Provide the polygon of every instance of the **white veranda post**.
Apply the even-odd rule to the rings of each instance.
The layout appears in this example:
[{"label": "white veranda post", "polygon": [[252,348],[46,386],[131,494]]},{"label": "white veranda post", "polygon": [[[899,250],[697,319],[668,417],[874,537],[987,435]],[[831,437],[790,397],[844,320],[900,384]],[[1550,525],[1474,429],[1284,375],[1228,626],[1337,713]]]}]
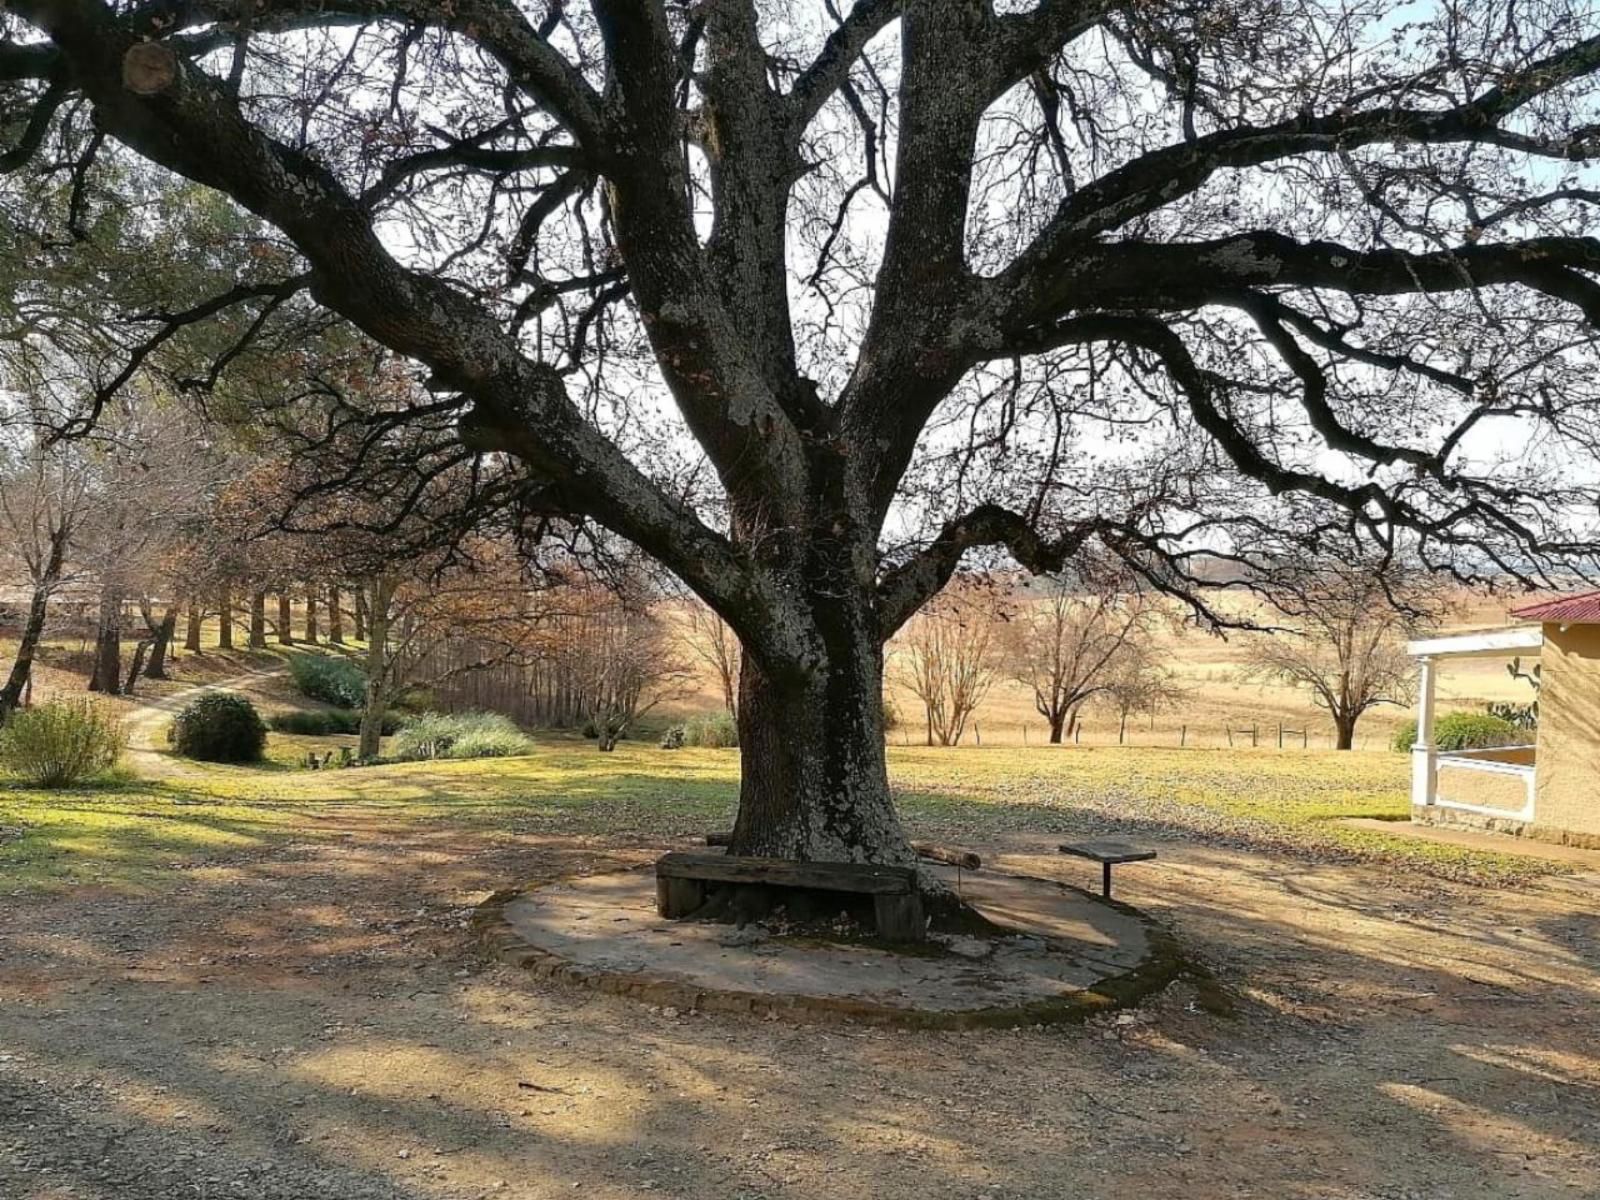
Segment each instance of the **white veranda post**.
[{"label": "white veranda post", "polygon": [[1436,798],[1437,753],[1434,736],[1435,706],[1436,660],[1431,656],[1423,656],[1419,658],[1420,670],[1417,712],[1417,731],[1413,751],[1412,803],[1415,807],[1432,805]]}]

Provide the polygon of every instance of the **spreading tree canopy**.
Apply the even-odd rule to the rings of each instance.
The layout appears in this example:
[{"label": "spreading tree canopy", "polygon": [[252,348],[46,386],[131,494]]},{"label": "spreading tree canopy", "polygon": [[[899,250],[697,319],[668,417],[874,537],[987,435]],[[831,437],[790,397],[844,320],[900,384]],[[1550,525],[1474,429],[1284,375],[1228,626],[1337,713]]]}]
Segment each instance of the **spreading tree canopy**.
[{"label": "spreading tree canopy", "polygon": [[[1600,15],[1588,0],[1495,0],[1398,6],[1385,0],[698,0],[10,0],[0,21],[1,164],[56,187],[66,244],[106,199],[96,181],[141,159],[206,186],[255,216],[258,254],[215,294],[133,315],[146,344],[209,320],[230,322],[216,357],[225,366],[299,307],[333,313],[426,379],[358,401],[337,384],[297,392],[352,462],[403,445],[418,494],[445,476],[527,513],[566,513],[631,541],[681,578],[736,630],[746,653],[738,706],[744,764],[736,850],[801,857],[903,861],[910,856],[888,795],[881,728],[882,644],[975,552],[1002,553],[1031,571],[1056,571],[1082,553],[1105,554],[1205,613],[1199,582],[1225,572],[1257,582],[1295,558],[1333,551],[1407,555],[1455,575],[1537,577],[1588,569],[1594,547],[1600,253],[1593,162],[1600,149]],[[118,378],[110,369],[90,393],[85,422]]]}]

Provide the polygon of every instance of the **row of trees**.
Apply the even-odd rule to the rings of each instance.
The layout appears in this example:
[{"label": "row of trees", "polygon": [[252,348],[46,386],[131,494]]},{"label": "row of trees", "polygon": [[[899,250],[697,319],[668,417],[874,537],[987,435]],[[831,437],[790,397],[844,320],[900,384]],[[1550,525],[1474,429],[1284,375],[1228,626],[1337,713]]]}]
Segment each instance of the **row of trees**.
[{"label": "row of trees", "polygon": [[[313,543],[239,520],[234,511],[242,502],[258,508],[268,501],[239,483],[240,455],[226,454],[196,437],[184,414],[152,400],[124,408],[90,440],[51,440],[50,425],[11,395],[11,407],[0,409],[0,576],[21,599],[16,616],[18,647],[0,690],[0,721],[24,699],[42,640],[54,622],[91,623],[95,642],[87,687],[111,695],[131,690],[140,677],[164,678],[169,657],[179,644],[189,651],[200,651],[203,623],[215,619],[221,649],[326,641],[366,640],[367,589],[350,582],[324,582],[338,565]],[[125,641],[134,640],[132,663],[126,662]]]},{"label": "row of trees", "polygon": [[585,728],[603,751],[612,750],[642,716],[690,692],[695,674],[691,658],[661,604],[659,590],[637,564],[628,564],[617,578],[603,579],[570,560],[528,577],[504,546],[481,547],[472,568],[379,577],[371,599],[375,620],[366,660],[368,690],[361,753],[376,753],[378,728],[389,703],[406,688],[423,687],[449,707],[474,707],[503,712],[528,725]]},{"label": "row of trees", "polygon": [[[261,515],[286,503],[281,463],[208,444],[170,406],[148,398],[103,418],[93,438],[52,441],[40,413],[15,404],[0,422],[0,518],[6,526],[6,576],[27,581],[29,595],[17,652],[0,695],[0,719],[20,702],[57,594],[94,598],[95,649],[88,687],[113,694],[130,688],[141,674],[163,678],[181,616],[188,650],[200,650],[201,622],[215,616],[221,648],[233,648],[239,623],[249,646],[344,640],[367,641],[370,723],[362,751],[375,754],[384,711],[404,688],[424,684],[541,725],[591,725],[606,749],[642,714],[685,691],[694,666],[712,677],[730,714],[738,716],[743,650],[731,628],[704,604],[691,603],[681,629],[661,616],[659,580],[636,554],[604,579],[558,553],[533,574],[511,538],[416,553],[401,534],[327,528],[313,536],[278,529]],[[957,578],[903,629],[886,651],[893,678],[918,700],[927,744],[957,745],[997,681],[1010,678],[1027,689],[1053,743],[1070,739],[1087,705],[1109,709],[1124,726],[1131,715],[1171,707],[1183,694],[1159,647],[1174,610],[1128,572],[1104,566],[1035,580],[998,574]],[[1400,640],[1416,619],[1437,610],[1436,597],[1413,574],[1369,564],[1323,571],[1294,594],[1291,632],[1251,639],[1249,672],[1306,688],[1333,719],[1339,747],[1352,745],[1357,720],[1374,705],[1410,703],[1412,674]],[[132,665],[123,660],[128,618],[137,619]]]}]

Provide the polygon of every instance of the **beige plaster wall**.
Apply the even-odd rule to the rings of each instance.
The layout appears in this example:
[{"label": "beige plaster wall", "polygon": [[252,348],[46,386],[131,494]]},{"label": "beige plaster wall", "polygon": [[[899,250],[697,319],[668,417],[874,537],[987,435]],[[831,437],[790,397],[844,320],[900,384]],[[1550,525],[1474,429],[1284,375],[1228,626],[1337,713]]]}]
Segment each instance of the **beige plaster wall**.
[{"label": "beige plaster wall", "polygon": [[1483,806],[1504,811],[1509,817],[1519,813],[1527,806],[1529,777],[1533,772],[1505,772],[1476,769],[1454,763],[1449,755],[1441,755],[1438,760],[1436,794],[1440,800]]},{"label": "beige plaster wall", "polygon": [[1600,625],[1567,626],[1545,624],[1537,756],[1536,824],[1547,830],[1563,830],[1590,836],[1600,835]]}]

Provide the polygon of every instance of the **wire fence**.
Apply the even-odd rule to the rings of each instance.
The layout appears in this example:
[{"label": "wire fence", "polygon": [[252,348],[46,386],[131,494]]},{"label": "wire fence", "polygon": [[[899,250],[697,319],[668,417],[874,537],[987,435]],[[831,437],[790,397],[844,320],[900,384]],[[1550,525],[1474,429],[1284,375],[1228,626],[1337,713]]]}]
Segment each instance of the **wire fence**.
[{"label": "wire fence", "polygon": [[[1082,720],[1070,729],[1063,729],[1060,743],[1052,743],[1049,725],[1042,721],[975,720],[969,723],[957,745],[969,747],[1039,747],[1061,746],[1255,750],[1264,753],[1326,751],[1337,749],[1338,733],[1332,722],[1315,722],[1298,713],[1272,720],[1196,716],[1191,721],[1178,714],[1156,723],[1122,723],[1114,718]],[[1395,725],[1371,720],[1366,727],[1358,725],[1351,749],[1365,751],[1392,750]],[[891,744],[910,747],[929,744],[925,728],[909,720],[890,732]]]}]

